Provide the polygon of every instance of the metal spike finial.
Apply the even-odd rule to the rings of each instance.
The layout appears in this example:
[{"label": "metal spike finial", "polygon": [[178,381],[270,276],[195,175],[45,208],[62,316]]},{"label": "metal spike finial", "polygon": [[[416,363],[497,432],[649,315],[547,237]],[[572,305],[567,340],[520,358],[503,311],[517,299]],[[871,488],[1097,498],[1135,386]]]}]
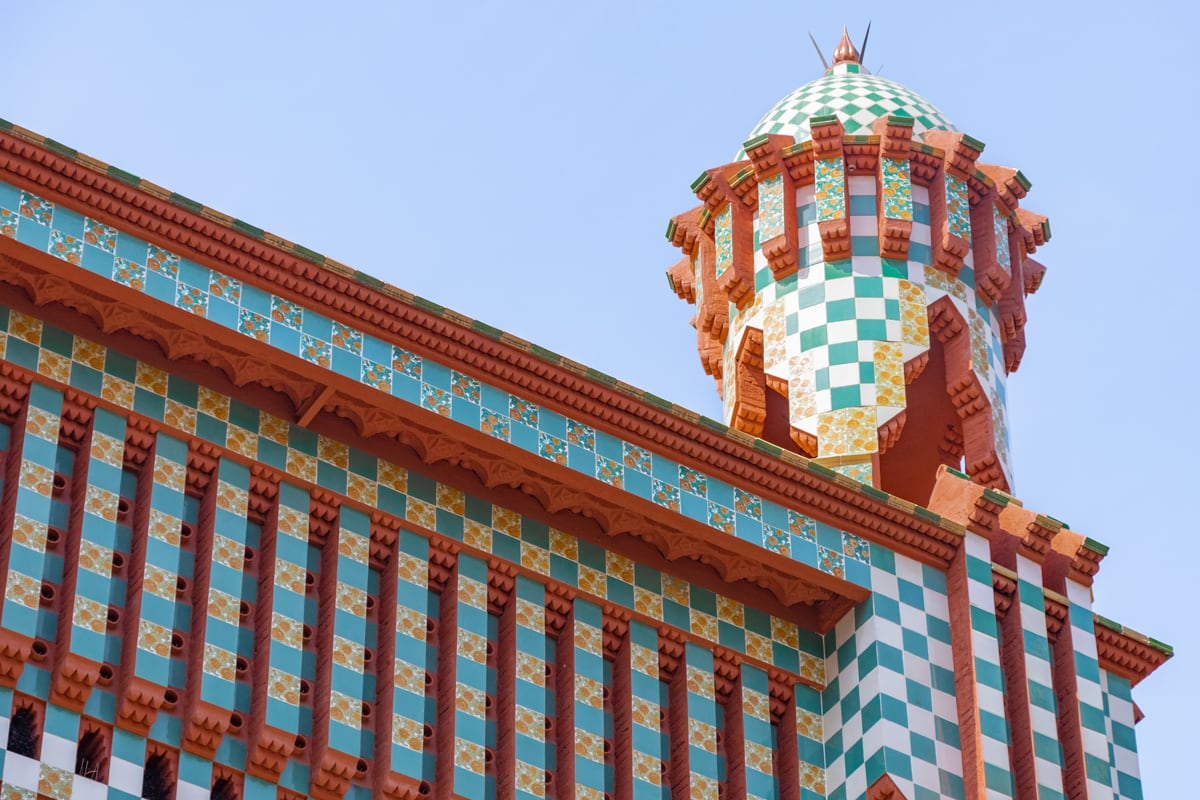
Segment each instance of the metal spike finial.
[{"label": "metal spike finial", "polygon": [[868,23],[862,44],[859,49],[859,62],[865,65],[867,48],[871,26],[871,22],[869,20]]},{"label": "metal spike finial", "polygon": [[820,59],[824,69],[829,70],[829,65],[814,37],[810,31],[809,33],[809,37]]},{"label": "metal spike finial", "polygon": [[834,65],[845,63],[861,64],[859,53],[854,47],[849,38],[846,28],[844,25],[841,39],[834,51],[833,60]]}]

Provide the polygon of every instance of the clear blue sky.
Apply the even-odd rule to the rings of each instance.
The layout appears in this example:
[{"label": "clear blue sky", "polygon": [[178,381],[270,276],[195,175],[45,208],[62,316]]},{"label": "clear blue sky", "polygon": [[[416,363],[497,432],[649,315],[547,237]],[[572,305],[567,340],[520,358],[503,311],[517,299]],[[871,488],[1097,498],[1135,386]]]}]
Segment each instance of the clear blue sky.
[{"label": "clear blue sky", "polygon": [[1097,611],[1176,646],[1178,656],[1134,691],[1147,719],[1137,727],[1146,797],[1177,797],[1193,784],[1195,721],[1200,715],[1195,554],[1196,357],[1191,350],[1200,287],[1195,252],[1198,114],[1195,5],[1178,3],[966,3],[950,6],[763,3],[345,3],[334,13],[315,3],[14,4],[6,10],[0,116],[378,277],[709,415],[720,417],[714,387],[698,365],[688,307],[670,293],[662,273],[678,256],[662,238],[667,218],[696,204],[687,187],[701,170],[728,160],[760,117],[780,96],[821,73],[806,32],[830,54],[844,23],[858,41],[868,18],[874,22],[866,65],[926,96],[961,129],[988,144],[983,160],[1020,167],[1034,184],[1025,206],[1051,216],[1054,239],[1035,256],[1050,268],[1042,289],[1029,303],[1028,352],[1009,392],[1017,493],[1026,503],[1113,547],[1095,585]]}]

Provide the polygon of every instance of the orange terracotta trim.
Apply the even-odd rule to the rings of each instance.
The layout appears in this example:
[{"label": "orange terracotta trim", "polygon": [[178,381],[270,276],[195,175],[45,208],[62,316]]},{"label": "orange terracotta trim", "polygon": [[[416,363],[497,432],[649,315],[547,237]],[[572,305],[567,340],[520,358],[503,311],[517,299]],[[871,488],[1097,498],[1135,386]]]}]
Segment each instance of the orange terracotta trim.
[{"label": "orange terracotta trim", "polygon": [[907,800],[906,797],[896,785],[893,779],[886,772],[867,788],[866,796],[866,800]]},{"label": "orange terracotta trim", "polygon": [[1134,687],[1170,658],[1170,655],[1133,636],[1126,632],[1119,632],[1097,622],[1095,626],[1096,642],[1101,669],[1128,679]]}]

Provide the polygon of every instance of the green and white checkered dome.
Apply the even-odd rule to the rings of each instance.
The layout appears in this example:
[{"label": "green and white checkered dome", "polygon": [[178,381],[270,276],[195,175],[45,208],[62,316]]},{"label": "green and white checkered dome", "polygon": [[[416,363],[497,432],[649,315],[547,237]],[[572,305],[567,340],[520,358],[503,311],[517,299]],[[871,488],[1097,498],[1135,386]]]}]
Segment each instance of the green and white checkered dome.
[{"label": "green and white checkered dome", "polygon": [[[939,110],[921,96],[892,81],[867,73],[857,63],[843,63],[835,65],[822,77],[798,88],[779,101],[750,132],[745,141],[766,134],[792,135],[798,143],[811,139],[809,120],[816,116],[836,114],[849,134],[870,134],[873,122],[887,115],[909,116],[914,119],[913,132],[918,137],[927,130],[956,130]],[[744,151],[739,150],[736,160],[745,159]]]}]

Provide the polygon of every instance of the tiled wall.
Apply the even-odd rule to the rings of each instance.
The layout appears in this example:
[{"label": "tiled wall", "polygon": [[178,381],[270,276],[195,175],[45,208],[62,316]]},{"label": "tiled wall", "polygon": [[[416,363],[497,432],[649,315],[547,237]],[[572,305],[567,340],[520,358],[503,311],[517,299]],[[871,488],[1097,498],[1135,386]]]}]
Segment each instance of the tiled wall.
[{"label": "tiled wall", "polygon": [[[417,405],[710,526],[828,572],[831,561],[822,557],[812,539],[799,535],[795,514],[771,501],[649,451],[405,350],[310,308],[303,307],[13,187],[0,183],[0,233],[167,303],[377,389],[394,398]],[[196,419],[196,434],[217,439],[236,437],[231,448],[278,467],[284,454],[250,419],[224,420],[206,412],[204,391],[176,397],[145,384],[151,370],[115,355],[112,371],[104,374],[104,354],[74,352],[64,336],[51,336],[42,353],[26,348],[18,326],[16,344],[8,358],[33,368],[40,359],[48,376],[98,394],[105,388],[111,398],[150,416],[161,415],[163,406]],[[839,576],[866,587],[866,563],[848,563]],[[821,524],[824,546],[843,551],[842,534]],[[296,475],[317,481],[306,469],[321,464],[298,456]]]}]

